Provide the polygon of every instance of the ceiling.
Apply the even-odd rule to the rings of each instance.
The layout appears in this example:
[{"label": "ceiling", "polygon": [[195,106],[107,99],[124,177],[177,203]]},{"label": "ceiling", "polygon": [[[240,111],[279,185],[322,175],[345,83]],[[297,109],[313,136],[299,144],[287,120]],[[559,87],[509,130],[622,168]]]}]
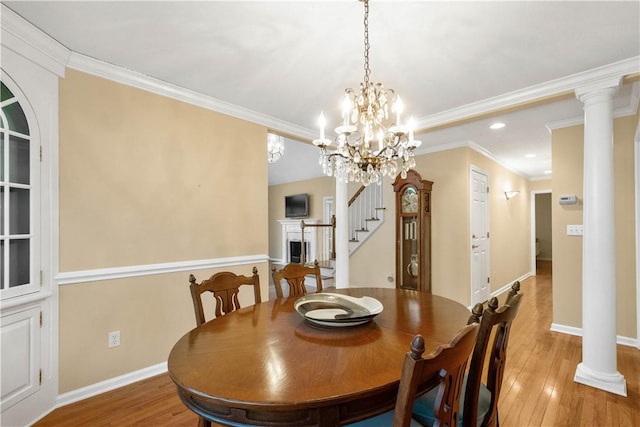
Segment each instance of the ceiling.
[{"label": "ceiling", "polygon": [[[574,87],[589,81],[603,68],[622,63],[640,73],[640,2],[636,1],[413,1],[371,0],[369,22],[371,80],[394,89],[402,97],[407,113],[416,117],[423,152],[468,145],[484,152],[510,169],[532,180],[551,176],[551,128],[580,123],[583,107],[573,94]],[[317,119],[322,109],[330,122],[338,123],[344,88],[358,86],[363,77],[363,3],[355,0],[341,1],[158,1],[68,1],[1,1],[8,7],[77,55],[97,59],[175,87],[192,91],[234,108],[237,116],[245,116],[287,137],[284,158],[269,166],[269,185],[321,176],[317,149],[307,143],[316,136]],[[625,81],[614,101],[615,115],[629,114],[636,110],[640,93],[639,82]],[[507,124],[502,130],[489,130],[489,124],[498,120]]]}]

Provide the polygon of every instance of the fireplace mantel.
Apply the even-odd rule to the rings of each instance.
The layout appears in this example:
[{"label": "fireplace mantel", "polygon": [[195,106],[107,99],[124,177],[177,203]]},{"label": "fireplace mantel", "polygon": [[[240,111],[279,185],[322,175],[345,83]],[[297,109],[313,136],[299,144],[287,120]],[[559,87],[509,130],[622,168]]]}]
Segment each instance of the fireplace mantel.
[{"label": "fireplace mantel", "polygon": [[[277,221],[281,224],[282,232],[282,262],[286,264],[291,262],[291,257],[289,251],[289,241],[301,241],[302,237],[301,224],[302,220],[306,224],[316,224],[320,221],[316,219],[286,219]],[[304,235],[304,240],[309,243],[309,251],[306,255],[308,262],[317,259],[317,233],[314,227],[306,228],[305,226]]]}]

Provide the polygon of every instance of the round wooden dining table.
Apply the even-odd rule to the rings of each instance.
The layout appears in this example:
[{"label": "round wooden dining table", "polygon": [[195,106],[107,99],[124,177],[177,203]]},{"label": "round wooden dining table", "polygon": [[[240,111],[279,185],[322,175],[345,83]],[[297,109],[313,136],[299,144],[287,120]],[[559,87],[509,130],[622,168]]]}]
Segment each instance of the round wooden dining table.
[{"label": "round wooden dining table", "polygon": [[341,426],[393,409],[405,354],[409,351],[410,343],[415,334],[424,335],[427,355],[439,345],[446,344],[467,321],[470,313],[466,307],[452,300],[422,292],[384,288],[349,288],[345,289],[327,289],[323,292],[373,297],[383,303],[383,311],[366,324],[347,327],[321,327],[310,324],[293,308],[296,297],[277,299],[247,307],[214,319],[190,331],[175,344],[168,357],[168,371],[184,404],[203,418],[225,425],[300,426]]}]

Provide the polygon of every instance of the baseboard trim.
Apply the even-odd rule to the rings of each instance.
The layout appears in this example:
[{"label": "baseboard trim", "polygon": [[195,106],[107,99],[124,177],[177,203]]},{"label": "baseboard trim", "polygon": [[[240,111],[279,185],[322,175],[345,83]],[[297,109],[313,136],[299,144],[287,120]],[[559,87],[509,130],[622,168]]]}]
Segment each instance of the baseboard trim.
[{"label": "baseboard trim", "polygon": [[527,272],[527,273],[518,278],[513,281],[508,283],[497,290],[491,293],[491,297],[497,297],[506,292],[508,292],[515,281],[519,281],[521,282],[528,278],[528,277],[532,276],[532,272]]},{"label": "baseboard trim", "polygon": [[[565,325],[554,323],[552,323],[550,330],[553,332],[557,332],[570,335],[582,337],[582,329],[580,328]],[[639,344],[638,339],[617,335],[616,340],[617,344],[626,346],[635,347],[637,348]]]},{"label": "baseboard trim", "polygon": [[145,379],[167,372],[167,362],[163,362],[158,364],[106,380],[59,395],[56,400],[55,408],[61,407],[104,393]]}]

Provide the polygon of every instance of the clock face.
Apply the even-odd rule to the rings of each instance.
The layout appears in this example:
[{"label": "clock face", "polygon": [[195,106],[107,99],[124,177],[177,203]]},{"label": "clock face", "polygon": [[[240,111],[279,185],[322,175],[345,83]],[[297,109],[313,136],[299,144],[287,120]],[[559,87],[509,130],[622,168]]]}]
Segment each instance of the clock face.
[{"label": "clock face", "polygon": [[404,192],[402,196],[402,213],[416,213],[418,210],[418,196],[415,188],[409,186]]}]

